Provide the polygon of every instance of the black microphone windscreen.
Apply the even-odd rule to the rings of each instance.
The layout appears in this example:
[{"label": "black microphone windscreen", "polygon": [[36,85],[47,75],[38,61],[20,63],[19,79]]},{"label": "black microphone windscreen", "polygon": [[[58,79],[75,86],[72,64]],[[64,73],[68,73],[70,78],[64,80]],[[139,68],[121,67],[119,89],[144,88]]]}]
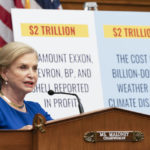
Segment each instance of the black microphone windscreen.
[{"label": "black microphone windscreen", "polygon": [[54,95],[56,93],[52,90],[49,90],[48,93],[50,95]]}]

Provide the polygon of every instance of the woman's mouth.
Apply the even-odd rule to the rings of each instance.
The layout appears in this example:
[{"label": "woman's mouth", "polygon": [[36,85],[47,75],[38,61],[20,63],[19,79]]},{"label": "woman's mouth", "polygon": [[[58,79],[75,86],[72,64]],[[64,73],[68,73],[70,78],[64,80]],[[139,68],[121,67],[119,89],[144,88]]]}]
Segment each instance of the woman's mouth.
[{"label": "woman's mouth", "polygon": [[30,81],[26,81],[25,83],[24,81],[25,86],[29,87],[33,87],[34,86],[34,82]]}]

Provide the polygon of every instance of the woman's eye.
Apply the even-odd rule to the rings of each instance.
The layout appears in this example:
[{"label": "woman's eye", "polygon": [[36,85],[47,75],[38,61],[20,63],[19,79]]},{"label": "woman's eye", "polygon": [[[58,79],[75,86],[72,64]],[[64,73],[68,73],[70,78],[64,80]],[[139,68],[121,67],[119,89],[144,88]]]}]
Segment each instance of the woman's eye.
[{"label": "woman's eye", "polygon": [[28,67],[25,65],[20,66],[21,69],[26,69]]},{"label": "woman's eye", "polygon": [[37,66],[34,66],[33,69],[35,71],[37,71]]}]

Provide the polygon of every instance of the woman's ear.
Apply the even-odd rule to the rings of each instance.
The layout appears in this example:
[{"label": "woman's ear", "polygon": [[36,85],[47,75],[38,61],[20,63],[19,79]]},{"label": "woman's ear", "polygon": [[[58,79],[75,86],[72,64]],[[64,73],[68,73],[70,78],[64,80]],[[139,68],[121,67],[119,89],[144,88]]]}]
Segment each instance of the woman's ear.
[{"label": "woman's ear", "polygon": [[7,74],[6,76],[7,72],[7,71],[6,67],[4,70],[4,68],[0,71],[0,75],[4,81],[8,81]]}]

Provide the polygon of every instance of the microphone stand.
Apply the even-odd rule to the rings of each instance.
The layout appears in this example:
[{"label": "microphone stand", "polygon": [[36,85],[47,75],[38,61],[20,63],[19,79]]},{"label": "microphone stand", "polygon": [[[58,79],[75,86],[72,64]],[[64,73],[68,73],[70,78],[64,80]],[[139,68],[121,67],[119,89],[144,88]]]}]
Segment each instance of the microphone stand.
[{"label": "microphone stand", "polygon": [[59,92],[55,92],[51,90],[49,90],[48,93],[50,95],[59,94],[63,94],[72,95],[76,97],[78,102],[78,106],[80,114],[83,113],[84,113],[84,109],[82,104],[77,94],[71,93]]}]

